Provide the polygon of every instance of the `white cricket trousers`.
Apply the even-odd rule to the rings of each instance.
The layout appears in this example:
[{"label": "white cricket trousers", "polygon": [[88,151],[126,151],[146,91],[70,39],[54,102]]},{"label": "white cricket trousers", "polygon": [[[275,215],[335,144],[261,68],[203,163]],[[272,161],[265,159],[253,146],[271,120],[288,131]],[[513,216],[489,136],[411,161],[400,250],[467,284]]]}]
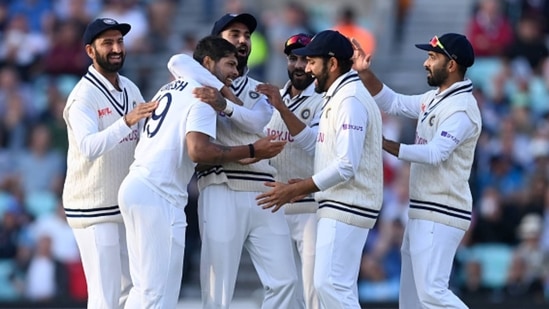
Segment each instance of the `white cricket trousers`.
[{"label": "white cricket trousers", "polygon": [[295,290],[297,282],[296,270],[292,251],[288,225],[285,219],[283,211],[273,213],[258,206],[255,199],[261,192],[232,191],[225,183],[218,185],[209,185],[202,190],[199,199],[199,215],[202,239],[201,258],[201,281],[203,309],[228,309],[232,300],[243,247],[248,250],[254,266],[264,288],[264,298],[262,309],[294,309],[295,299]]},{"label": "white cricket trousers", "polygon": [[455,308],[463,309],[468,307],[448,288],[449,280],[456,251],[465,233],[463,230],[443,224],[427,220],[409,219],[405,229],[403,243],[401,249],[402,261],[400,285],[399,308],[404,309],[429,309],[442,308],[446,309]]},{"label": "white cricket trousers", "polygon": [[296,287],[296,309],[320,309],[318,297],[314,288],[314,276],[313,274],[315,259],[316,235],[317,231],[317,217],[316,213],[303,213],[301,214],[290,214],[285,215],[290,231],[291,237],[293,244],[294,259],[296,264],[298,283]]},{"label": "white cricket trousers", "polygon": [[363,249],[370,229],[357,227],[328,218],[320,218],[318,222],[317,233],[315,265],[314,268],[314,285],[321,303],[321,308],[326,309],[361,309],[358,297],[358,289],[357,284]]},{"label": "white cricket trousers", "polygon": [[109,223],[100,223],[84,228],[74,228],[73,231],[80,253],[82,263],[86,279],[88,296],[87,308],[92,309],[104,309],[123,308],[132,285],[129,268],[128,253],[126,243],[126,235],[123,223],[107,222]]},{"label": "white cricket trousers", "polygon": [[187,201],[181,200],[179,206],[171,203],[147,186],[140,177],[130,173],[121,184],[118,196],[121,211],[126,227],[131,276],[134,284],[127,301],[126,308],[157,308],[169,309],[176,308],[181,286],[183,267],[183,260],[186,226],[186,216],[183,208]]}]

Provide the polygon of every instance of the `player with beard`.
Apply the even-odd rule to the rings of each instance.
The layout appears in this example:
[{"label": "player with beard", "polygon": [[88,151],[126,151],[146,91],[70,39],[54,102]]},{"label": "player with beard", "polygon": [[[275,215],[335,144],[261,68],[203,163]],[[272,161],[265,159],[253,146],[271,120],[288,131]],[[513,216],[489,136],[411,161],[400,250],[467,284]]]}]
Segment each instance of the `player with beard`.
[{"label": "player with beard", "polygon": [[[198,172],[199,201],[198,212],[202,243],[201,252],[201,281],[203,308],[229,308],[233,296],[243,246],[248,251],[265,291],[262,309],[294,308],[295,294],[297,278],[288,225],[282,212],[273,214],[258,207],[255,197],[266,190],[263,182],[275,180],[276,170],[266,159],[249,164],[229,163],[209,167]],[[253,143],[259,137],[264,136],[263,130],[272,117],[273,109],[265,96],[255,91],[259,82],[248,76],[247,60],[252,48],[250,38],[257,25],[257,21],[251,14],[226,14],[216,21],[210,35],[219,36],[232,43],[237,49],[237,53],[239,77],[232,82],[230,89],[237,98],[232,99],[226,93],[227,88],[196,62],[183,54],[173,56],[167,66],[175,77],[190,77],[207,86],[196,88],[194,92],[197,97],[209,104],[218,112],[217,121],[216,140],[221,144],[230,146]],[[216,101],[219,90],[230,100]]]},{"label": "player with beard", "polygon": [[383,197],[381,114],[373,99],[360,81],[358,74],[351,69],[352,64],[353,48],[350,41],[337,31],[325,30],[315,35],[305,47],[294,49],[293,54],[307,57],[306,73],[311,74],[316,78],[315,92],[323,93],[322,112],[318,127],[318,134],[312,134],[312,130],[305,130],[294,137],[295,143],[299,143],[309,152],[314,151],[314,168],[313,175],[300,180],[264,183],[272,190],[257,196],[259,204],[275,212],[281,207],[312,193],[318,204],[314,270],[314,286],[322,308],[359,308],[357,281],[364,246],[370,229],[374,226],[380,211]]},{"label": "player with beard", "polygon": [[[306,46],[313,36],[301,33],[288,38],[284,46],[284,52],[287,56],[287,67],[289,80],[282,89],[270,84],[261,84],[256,87],[257,91],[266,95],[271,103],[276,109],[270,122],[265,128],[265,134],[276,136],[276,140],[287,141],[287,145],[281,153],[269,161],[277,170],[276,181],[287,182],[293,179],[310,177],[313,173],[313,154],[306,151],[295,141],[294,137],[306,130],[313,131],[309,134],[316,136],[323,98],[320,94],[315,92],[314,77],[310,74],[305,72],[306,58],[292,53],[294,49]],[[299,303],[293,308],[304,308],[311,309],[320,308],[313,284],[313,274],[317,223],[316,212],[319,206],[310,195],[302,199],[284,205],[284,213],[289,226],[293,243],[294,256],[298,273],[299,282],[296,297]]]},{"label": "player with beard", "polygon": [[130,166],[139,135],[139,129],[142,119],[149,117],[157,106],[156,102],[143,103],[144,99],[136,85],[118,72],[124,65],[125,53],[123,36],[130,31],[131,26],[108,18],[100,18],[90,23],[86,28],[83,39],[87,55],[94,61],[87,72],[70,93],[62,115],[67,125],[68,135],[67,172],[63,193],[63,202],[67,220],[73,231],[79,248],[86,279],[88,294],[88,308],[123,308],[132,284],[130,277],[126,237],[125,229],[117,201],[118,189]]},{"label": "player with beard", "polygon": [[473,91],[473,83],[465,77],[466,69],[474,64],[474,52],[469,40],[461,34],[447,33],[440,37],[434,36],[428,44],[416,44],[418,48],[429,52],[423,65],[427,71],[427,84],[437,88],[420,95],[405,95],[397,93],[381,82],[370,70],[370,56],[365,54],[357,42],[353,41],[355,51],[355,69],[380,108],[390,114],[417,119],[416,144],[409,145],[383,139],[383,149],[401,160],[410,162],[410,206],[408,214],[409,220],[406,227],[401,251],[402,259],[399,302],[400,308],[469,308],[447,287],[456,251],[471,223],[472,211],[472,196],[468,182],[473,162],[476,145],[482,128],[481,117]]}]

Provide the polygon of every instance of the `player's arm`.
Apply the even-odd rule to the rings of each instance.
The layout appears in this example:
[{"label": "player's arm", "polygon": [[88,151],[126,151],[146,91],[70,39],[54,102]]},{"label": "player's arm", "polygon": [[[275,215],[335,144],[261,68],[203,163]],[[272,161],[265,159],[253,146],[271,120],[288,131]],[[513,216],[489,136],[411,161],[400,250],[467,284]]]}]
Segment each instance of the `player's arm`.
[{"label": "player's arm", "polygon": [[199,84],[219,90],[224,97],[238,105],[243,105],[240,99],[236,97],[229,87],[225,86],[223,82],[221,81],[193,58],[186,54],[177,54],[172,56],[168,62],[167,66],[171,74],[176,78],[191,78],[197,81]]},{"label": "player's arm", "polygon": [[150,116],[157,105],[157,102],[152,102],[141,104],[124,117],[122,117],[106,128],[102,130],[99,129],[99,122],[96,110],[91,107],[85,100],[78,98],[79,101],[72,103],[69,109],[65,111],[65,119],[72,130],[79,150],[88,159],[93,160],[116,147],[122,139],[132,132],[132,128],[139,120]]},{"label": "player's arm", "polygon": [[[230,117],[231,121],[239,128],[244,131],[248,133],[255,134],[262,134],[264,128],[269,122],[272,116],[273,110],[271,105],[270,105],[265,97],[261,98],[251,108],[247,108],[243,106],[233,105],[233,111]],[[233,104],[230,101],[229,104]]]},{"label": "player's arm", "polygon": [[208,164],[213,165],[236,161],[247,158],[256,158],[261,159],[270,158],[281,152],[286,142],[273,141],[274,137],[268,137],[260,139],[252,144],[236,146],[224,146],[210,141],[216,137],[216,132],[215,111],[205,104],[198,103],[191,106],[185,129],[186,135],[186,143],[188,154],[192,161],[199,164]]},{"label": "player's arm", "polygon": [[369,92],[373,97],[381,110],[390,114],[416,119],[420,113],[421,95],[413,96],[408,96],[395,93],[392,89],[382,83],[370,69],[371,63],[371,55],[365,53],[357,40],[353,38],[351,40],[354,49],[353,62],[353,69],[356,70],[362,82]]},{"label": "player's arm", "polygon": [[414,144],[412,145],[402,144],[392,141],[384,140],[383,149],[396,156],[400,159],[404,161],[436,165],[448,159],[452,152],[460,145],[462,141],[473,135],[477,129],[475,125],[470,119],[465,112],[456,112],[443,121],[438,128],[434,138],[426,144]]},{"label": "player's arm", "polygon": [[368,118],[368,113],[365,107],[353,97],[348,97],[341,101],[336,120],[336,126],[337,130],[336,137],[336,144],[334,151],[337,159],[312,176],[315,183],[321,190],[325,190],[335,185],[348,180],[354,176],[357,170],[362,156],[368,154],[363,152],[367,132]]},{"label": "player's arm", "polygon": [[310,156],[314,156],[316,144],[316,137],[317,139],[319,121],[321,116],[321,110],[319,109],[317,113],[314,117],[309,126],[304,129],[298,134],[294,136],[294,143],[307,152]]},{"label": "player's arm", "polygon": [[214,165],[237,161],[243,159],[248,158],[267,159],[275,156],[283,150],[285,142],[278,141],[274,141],[274,137],[265,137],[258,140],[252,144],[236,146],[225,146],[211,142],[210,136],[200,132],[189,132],[186,136],[186,140],[189,156],[193,162],[200,164],[205,164]]},{"label": "player's arm", "polygon": [[272,117],[272,108],[265,98],[258,100],[251,108],[247,108],[234,103],[226,99],[220,91],[212,87],[198,87],[193,90],[193,94],[203,102],[209,104],[215,111],[224,113],[226,117],[229,117],[234,124],[242,130],[248,133],[255,134],[261,134],[264,128]]},{"label": "player's arm", "polygon": [[288,107],[283,101],[279,88],[273,85],[269,84],[260,84],[256,86],[256,91],[266,96],[272,106],[280,113],[281,117],[289,131],[292,136],[296,136],[298,134],[307,127]]},{"label": "player's arm", "polygon": [[311,155],[314,155],[315,146],[319,120],[320,118],[320,108],[318,113],[314,115],[314,118],[309,127],[299,119],[288,107],[283,101],[280,91],[276,86],[268,84],[261,84],[256,87],[257,92],[264,94],[268,98],[269,102],[279,113],[290,133],[295,138],[294,140],[297,145],[306,151]]},{"label": "player's arm", "polygon": [[202,85],[212,87],[219,90],[224,87],[224,83],[216,77],[192,57],[186,54],[177,54],[172,56],[169,60],[167,65],[168,69],[172,75],[176,78],[190,78],[195,80]]},{"label": "player's arm", "polygon": [[336,127],[339,129],[336,135],[336,145],[334,150],[336,153],[336,160],[325,167],[310,178],[303,181],[290,184],[286,184],[276,183],[272,184],[266,183],[266,185],[273,188],[269,191],[258,196],[258,205],[261,205],[263,209],[273,208],[272,212],[276,211],[285,204],[294,200],[298,197],[318,191],[322,191],[347,180],[354,176],[358,168],[360,161],[362,155],[368,155],[362,153],[363,147],[365,140],[368,117],[366,108],[353,97],[350,97],[343,100],[340,104]]}]

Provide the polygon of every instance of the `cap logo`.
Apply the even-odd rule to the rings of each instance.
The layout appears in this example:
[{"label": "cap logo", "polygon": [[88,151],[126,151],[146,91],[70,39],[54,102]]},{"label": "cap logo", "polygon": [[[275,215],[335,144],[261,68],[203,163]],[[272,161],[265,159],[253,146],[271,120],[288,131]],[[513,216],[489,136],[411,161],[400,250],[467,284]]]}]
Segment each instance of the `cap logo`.
[{"label": "cap logo", "polygon": [[102,22],[109,25],[114,25],[118,23],[113,19],[109,18],[108,18],[104,18],[103,17]]},{"label": "cap logo", "polygon": [[232,17],[235,17],[239,14],[233,13],[229,15]]}]

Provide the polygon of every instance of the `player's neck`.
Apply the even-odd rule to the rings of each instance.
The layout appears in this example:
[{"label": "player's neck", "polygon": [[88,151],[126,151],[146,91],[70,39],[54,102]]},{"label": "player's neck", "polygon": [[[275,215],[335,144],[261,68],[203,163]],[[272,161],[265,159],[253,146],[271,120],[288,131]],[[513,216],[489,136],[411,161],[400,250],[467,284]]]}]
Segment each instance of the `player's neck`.
[{"label": "player's neck", "polygon": [[94,67],[97,71],[99,73],[107,79],[117,90],[121,90],[119,83],[118,72],[113,72],[107,71],[98,66],[93,65],[95,66]]},{"label": "player's neck", "polygon": [[302,90],[299,90],[294,87],[295,86],[291,86],[290,89],[290,94],[291,98],[293,98],[300,95],[302,92]]},{"label": "player's neck", "polygon": [[105,73],[103,72],[102,74],[116,89],[120,91],[121,89],[119,84],[118,73]]}]

